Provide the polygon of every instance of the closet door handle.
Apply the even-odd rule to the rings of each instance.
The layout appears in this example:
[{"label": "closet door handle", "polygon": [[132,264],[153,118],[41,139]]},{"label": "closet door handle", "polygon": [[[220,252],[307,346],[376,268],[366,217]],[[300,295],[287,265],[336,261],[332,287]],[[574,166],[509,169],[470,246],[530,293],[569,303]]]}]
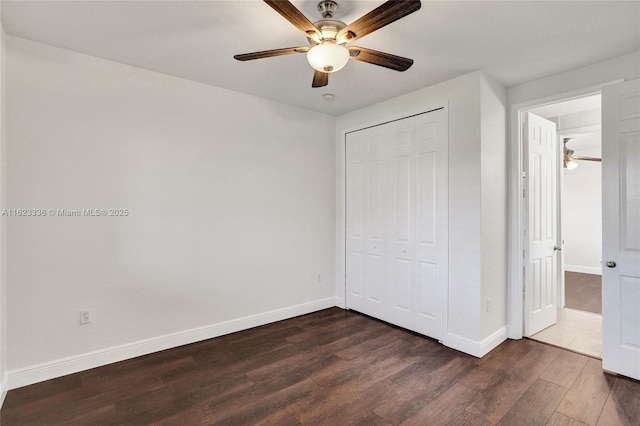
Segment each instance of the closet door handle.
[{"label": "closet door handle", "polygon": [[615,261],[611,260],[607,261],[606,261],[605,265],[610,268],[615,268],[617,265]]},{"label": "closet door handle", "polygon": [[554,246],[554,251],[560,251],[563,249],[559,246]]}]

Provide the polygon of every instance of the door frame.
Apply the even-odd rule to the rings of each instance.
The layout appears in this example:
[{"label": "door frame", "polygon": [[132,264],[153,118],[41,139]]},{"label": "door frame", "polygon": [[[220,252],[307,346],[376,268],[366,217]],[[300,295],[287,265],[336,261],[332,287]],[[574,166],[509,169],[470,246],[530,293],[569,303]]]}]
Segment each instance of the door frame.
[{"label": "door frame", "polygon": [[601,84],[515,104],[510,106],[509,122],[508,165],[508,192],[509,196],[508,207],[508,306],[507,314],[508,324],[508,338],[515,339],[521,339],[524,334],[524,319],[525,315],[524,302],[525,278],[524,274],[525,258],[525,241],[524,232],[527,228],[527,205],[522,194],[525,188],[525,182],[523,178],[524,164],[523,114],[534,108],[560,102],[599,94],[604,86],[624,82],[625,78],[612,81]]}]

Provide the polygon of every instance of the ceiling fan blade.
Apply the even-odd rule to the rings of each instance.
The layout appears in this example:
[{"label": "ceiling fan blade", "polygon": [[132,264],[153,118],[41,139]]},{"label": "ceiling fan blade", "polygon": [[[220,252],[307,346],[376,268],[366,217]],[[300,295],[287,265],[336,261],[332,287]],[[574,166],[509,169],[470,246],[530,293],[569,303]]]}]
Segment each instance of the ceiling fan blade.
[{"label": "ceiling fan blade", "polygon": [[418,0],[389,0],[383,4],[347,26],[339,32],[338,36],[349,42],[354,41],[414,12],[420,9],[422,3]]},{"label": "ceiling fan blade", "polygon": [[320,36],[322,35],[317,28],[292,4],[287,0],[263,0],[266,3],[297,28],[307,35],[316,33]]},{"label": "ceiling fan blade", "polygon": [[234,55],[235,60],[244,61],[271,57],[286,55],[297,53],[304,53],[308,51],[310,47],[293,47],[289,48],[286,48],[255,52],[243,54]]},{"label": "ceiling fan blade", "polygon": [[356,60],[373,64],[398,71],[405,71],[412,65],[414,60],[387,53],[365,48],[352,46],[348,48],[351,58]]},{"label": "ceiling fan blade", "polygon": [[312,84],[312,88],[323,87],[327,85],[328,85],[329,73],[325,73],[320,71],[315,70],[314,73]]},{"label": "ceiling fan blade", "polygon": [[573,160],[584,161],[593,161],[600,162],[602,161],[601,158],[592,157],[574,156],[569,157]]}]

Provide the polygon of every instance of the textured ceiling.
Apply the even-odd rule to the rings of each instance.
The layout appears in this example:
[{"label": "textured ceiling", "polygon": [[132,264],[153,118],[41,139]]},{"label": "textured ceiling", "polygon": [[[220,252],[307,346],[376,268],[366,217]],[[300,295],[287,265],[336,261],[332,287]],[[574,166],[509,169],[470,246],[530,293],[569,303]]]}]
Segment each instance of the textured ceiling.
[{"label": "textured ceiling", "polygon": [[[328,87],[311,89],[312,71],[303,53],[240,63],[232,58],[234,54],[268,49],[306,45],[305,37],[262,1],[13,1],[2,0],[2,22],[8,34],[144,68],[335,115],[340,114],[434,84],[479,69],[484,70],[507,87],[631,52],[640,50],[640,2],[592,1],[469,1],[424,1],[421,10],[357,41],[357,45],[413,58],[416,62],[408,71],[401,73],[353,60],[342,70],[332,75]],[[337,18],[350,23],[384,1],[338,1],[340,8]],[[317,1],[292,1],[312,21],[318,20]],[[335,99],[329,102],[322,99],[324,93],[334,93]]]}]

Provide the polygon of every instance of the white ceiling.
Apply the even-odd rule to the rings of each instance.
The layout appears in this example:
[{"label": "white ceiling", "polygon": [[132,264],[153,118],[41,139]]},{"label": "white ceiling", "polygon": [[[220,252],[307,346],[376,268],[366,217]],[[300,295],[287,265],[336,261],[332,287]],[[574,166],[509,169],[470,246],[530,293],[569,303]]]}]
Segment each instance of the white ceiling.
[{"label": "white ceiling", "polygon": [[[413,14],[357,41],[357,45],[413,58],[416,62],[408,71],[401,73],[353,60],[342,70],[332,75],[328,87],[311,89],[312,71],[303,54],[240,62],[233,59],[234,54],[285,47],[306,45],[306,37],[262,1],[2,1],[2,23],[7,34],[221,87],[336,115],[434,84],[481,68],[507,87],[631,52],[640,50],[640,1],[424,1],[421,9]],[[337,17],[348,24],[384,1],[338,1],[341,9]],[[294,4],[312,21],[319,19],[315,1],[293,0]],[[324,93],[334,93],[335,99],[329,103],[321,98]]]},{"label": "white ceiling", "polygon": [[601,110],[601,94],[595,94],[597,95],[583,97],[555,103],[535,108],[530,111],[544,118],[552,118],[565,115],[588,111]]}]

